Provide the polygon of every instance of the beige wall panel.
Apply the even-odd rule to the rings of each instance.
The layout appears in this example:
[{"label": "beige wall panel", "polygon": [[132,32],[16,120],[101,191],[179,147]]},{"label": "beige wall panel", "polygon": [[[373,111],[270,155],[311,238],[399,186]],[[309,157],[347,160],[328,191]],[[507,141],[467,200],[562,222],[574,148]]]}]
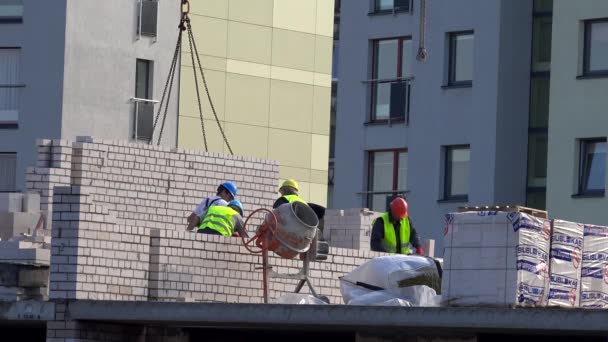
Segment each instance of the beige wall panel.
[{"label": "beige wall panel", "polygon": [[311,134],[311,169],[322,170],[328,170],[329,146],[329,136],[325,135]]},{"label": "beige wall panel", "polygon": [[300,131],[301,132],[311,132],[312,122],[313,86],[283,81],[273,80],[271,82],[270,117],[270,127]]},{"label": "beige wall panel", "polygon": [[334,11],[334,0],[317,0],[316,17],[316,34],[326,36],[333,37]]},{"label": "beige wall panel", "polygon": [[310,182],[314,183],[323,184],[327,184],[328,178],[328,172],[326,171],[314,170],[310,170]]},{"label": "beige wall panel", "polygon": [[226,68],[228,72],[233,73],[246,75],[259,77],[264,78],[271,78],[271,66],[264,64],[255,63],[240,61],[238,60],[228,59]]},{"label": "beige wall panel", "polygon": [[191,14],[203,15],[206,16],[219,18],[226,19],[228,15],[228,1],[224,0],[195,0],[190,2],[191,10]]},{"label": "beige wall panel", "polygon": [[[202,65],[204,69],[219,71],[226,71],[227,67],[227,59],[222,57],[216,57],[204,55],[199,55],[200,60]],[[192,67],[191,53],[183,51],[181,55],[181,66]],[[195,63],[198,67],[197,61],[195,56]]]},{"label": "beige wall panel", "polygon": [[331,90],[330,88],[314,86],[313,103],[313,110],[312,133],[322,134],[325,135],[329,135],[330,127],[331,95]]},{"label": "beige wall panel", "polygon": [[[197,100],[195,83],[192,68],[188,67],[182,67],[181,71],[180,94],[180,115],[195,117],[199,116],[198,102]],[[205,70],[205,74],[209,88],[209,91],[218,116],[220,120],[224,120],[224,114],[226,77],[226,73],[212,70]],[[208,118],[213,118],[210,104],[206,96],[203,84],[199,73],[199,89],[203,106],[203,115]]]},{"label": "beige wall panel", "polygon": [[270,88],[270,79],[256,77],[237,74],[228,73],[226,79],[226,121],[243,124],[248,124],[268,127]]},{"label": "beige wall panel", "polygon": [[232,20],[266,26],[272,26],[273,22],[273,12],[274,0],[222,0],[229,3],[229,20]]},{"label": "beige wall panel", "polygon": [[332,83],[332,75],[330,74],[314,73],[314,79],[313,84],[316,86],[321,86],[330,88]]},{"label": "beige wall panel", "polygon": [[318,73],[331,74],[332,72],[332,62],[333,38],[329,37],[321,36],[315,36],[316,40],[315,47],[315,64],[314,71]]},{"label": "beige wall panel", "polygon": [[[217,57],[226,57],[227,41],[228,23],[226,20],[194,15],[195,16],[190,16],[193,28],[195,31],[195,38],[199,54]],[[183,46],[183,51],[189,52],[189,46],[185,40]],[[183,39],[187,39],[185,35]]]},{"label": "beige wall panel", "polygon": [[310,33],[315,33],[316,25],[316,0],[275,0],[274,4],[273,27]]},{"label": "beige wall panel", "polygon": [[227,122],[226,125],[226,131],[229,143],[235,155],[244,156],[251,156],[261,158],[267,158],[268,132],[268,127],[260,127]]},{"label": "beige wall panel", "polygon": [[307,84],[311,85],[314,84],[314,74],[313,72],[294,69],[275,66],[271,66],[271,78],[275,80],[280,80]]},{"label": "beige wall panel", "polygon": [[265,64],[270,64],[271,60],[271,52],[272,28],[257,25],[235,22],[230,21],[228,25],[228,58],[250,62]]},{"label": "beige wall panel", "polygon": [[275,28],[273,31],[272,42],[272,65],[309,71],[314,71],[315,61],[315,36],[311,34],[285,30]]},{"label": "beige wall panel", "polygon": [[[203,134],[202,136],[200,119],[186,116],[180,116],[179,121],[179,125],[178,146],[183,148],[204,151]],[[205,124],[206,136],[209,151],[214,152],[224,152],[225,146],[218,127],[215,120],[204,120]],[[231,141],[228,135],[229,142]]]},{"label": "beige wall panel", "polygon": [[301,133],[297,132],[280,130],[271,128],[269,132],[269,137],[268,158],[280,161],[280,166],[288,166],[304,168],[310,168],[310,155],[311,149],[310,142],[310,133]]},{"label": "beige wall panel", "polygon": [[305,182],[310,180],[311,169],[307,168],[299,168],[284,166],[280,165],[279,177],[286,179],[294,179],[298,182]]},{"label": "beige wall panel", "polygon": [[299,188],[299,195],[304,201],[309,202],[310,192],[310,183],[308,182],[298,182]]},{"label": "beige wall panel", "polygon": [[328,186],[324,184],[310,183],[309,187],[309,191],[308,202],[318,204],[324,206],[328,205],[327,204],[327,195],[328,189],[327,191]]}]

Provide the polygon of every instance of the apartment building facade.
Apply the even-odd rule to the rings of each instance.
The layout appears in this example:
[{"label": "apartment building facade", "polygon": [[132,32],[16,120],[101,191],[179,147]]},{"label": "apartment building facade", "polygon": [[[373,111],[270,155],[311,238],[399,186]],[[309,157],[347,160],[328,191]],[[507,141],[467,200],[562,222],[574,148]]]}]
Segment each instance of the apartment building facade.
[{"label": "apartment building facade", "polygon": [[[24,190],[26,166],[35,166],[36,152],[35,140],[39,138],[73,138],[80,135],[89,135],[104,138],[147,141],[151,133],[152,117],[155,113],[155,102],[160,99],[176,44],[180,14],[178,1],[130,0],[58,0],[52,1],[9,0],[0,2],[0,191]],[[171,146],[177,145],[177,90],[169,107],[162,143]]]},{"label": "apartment building facade", "polygon": [[[214,1],[191,1],[190,15],[201,61],[219,122],[235,155],[250,156],[278,160],[280,164],[280,181],[292,178],[299,182],[300,195],[308,201],[324,205],[327,199],[331,88],[332,82],[332,53],[334,10],[334,0],[218,0]],[[205,149],[192,68],[192,54],[185,45],[181,60],[181,83],[178,145],[185,148],[201,150]],[[229,149],[224,141],[208,100],[203,98],[203,122],[208,151],[229,153]]]},{"label": "apartment building facade", "polygon": [[340,85],[337,104],[334,192],[334,208],[367,207],[377,211],[385,211],[388,196],[404,194],[409,201],[411,218],[423,237],[437,240],[441,251],[444,214],[465,205],[522,204],[526,201],[527,178],[526,171],[527,161],[530,77],[533,2],[526,0],[442,0],[426,1],[425,40],[428,57],[425,63],[417,61],[416,56],[420,40],[420,1],[374,0],[372,1],[342,1],[340,28]]},{"label": "apartment building facade", "polygon": [[585,223],[607,225],[608,221],[607,200],[605,196],[606,180],[606,140],[608,130],[608,2],[599,0],[576,1],[554,0],[553,15],[552,47],[548,138],[547,190],[547,209],[552,216]]}]

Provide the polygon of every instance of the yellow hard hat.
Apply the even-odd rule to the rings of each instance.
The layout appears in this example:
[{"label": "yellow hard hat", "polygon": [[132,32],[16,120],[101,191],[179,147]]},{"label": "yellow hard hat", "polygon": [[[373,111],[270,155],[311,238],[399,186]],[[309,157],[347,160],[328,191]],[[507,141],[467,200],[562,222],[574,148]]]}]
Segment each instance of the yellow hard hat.
[{"label": "yellow hard hat", "polygon": [[296,181],[292,179],[287,179],[289,180],[284,181],[282,185],[281,184],[281,188],[284,187],[288,186],[293,188],[297,191],[299,191],[298,185]]}]

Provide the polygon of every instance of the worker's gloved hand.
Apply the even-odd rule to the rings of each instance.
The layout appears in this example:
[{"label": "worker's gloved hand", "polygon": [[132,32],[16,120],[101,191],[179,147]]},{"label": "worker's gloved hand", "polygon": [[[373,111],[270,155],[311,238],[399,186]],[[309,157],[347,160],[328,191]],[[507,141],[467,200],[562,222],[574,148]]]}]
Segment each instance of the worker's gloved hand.
[{"label": "worker's gloved hand", "polygon": [[424,251],[422,247],[416,247],[416,254],[423,256],[425,255]]}]

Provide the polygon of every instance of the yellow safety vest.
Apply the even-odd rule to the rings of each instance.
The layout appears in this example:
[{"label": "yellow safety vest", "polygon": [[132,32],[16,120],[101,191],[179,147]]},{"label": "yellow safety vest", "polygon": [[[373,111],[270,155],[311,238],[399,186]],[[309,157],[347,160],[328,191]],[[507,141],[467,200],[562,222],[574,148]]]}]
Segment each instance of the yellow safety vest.
[{"label": "yellow safety vest", "polygon": [[282,196],[290,203],[297,202],[301,202],[305,204],[307,204],[308,203],[303,200],[297,195],[284,195],[286,196]]},{"label": "yellow safety vest", "polygon": [[203,219],[203,222],[199,225],[199,230],[206,229],[210,229],[214,230],[218,232],[223,236],[232,236],[234,229],[234,222],[233,217],[236,213],[238,216],[238,212],[231,208],[226,206],[216,206],[218,205],[209,207],[207,212]]},{"label": "yellow safety vest", "polygon": [[385,250],[389,253],[409,254],[410,248],[409,249],[410,235],[410,224],[408,218],[404,218],[400,220],[400,224],[399,233],[401,244],[401,248],[399,252],[397,249],[396,236],[394,226],[390,220],[388,213],[385,213],[378,218],[382,218],[384,225],[384,236],[383,243]]}]

